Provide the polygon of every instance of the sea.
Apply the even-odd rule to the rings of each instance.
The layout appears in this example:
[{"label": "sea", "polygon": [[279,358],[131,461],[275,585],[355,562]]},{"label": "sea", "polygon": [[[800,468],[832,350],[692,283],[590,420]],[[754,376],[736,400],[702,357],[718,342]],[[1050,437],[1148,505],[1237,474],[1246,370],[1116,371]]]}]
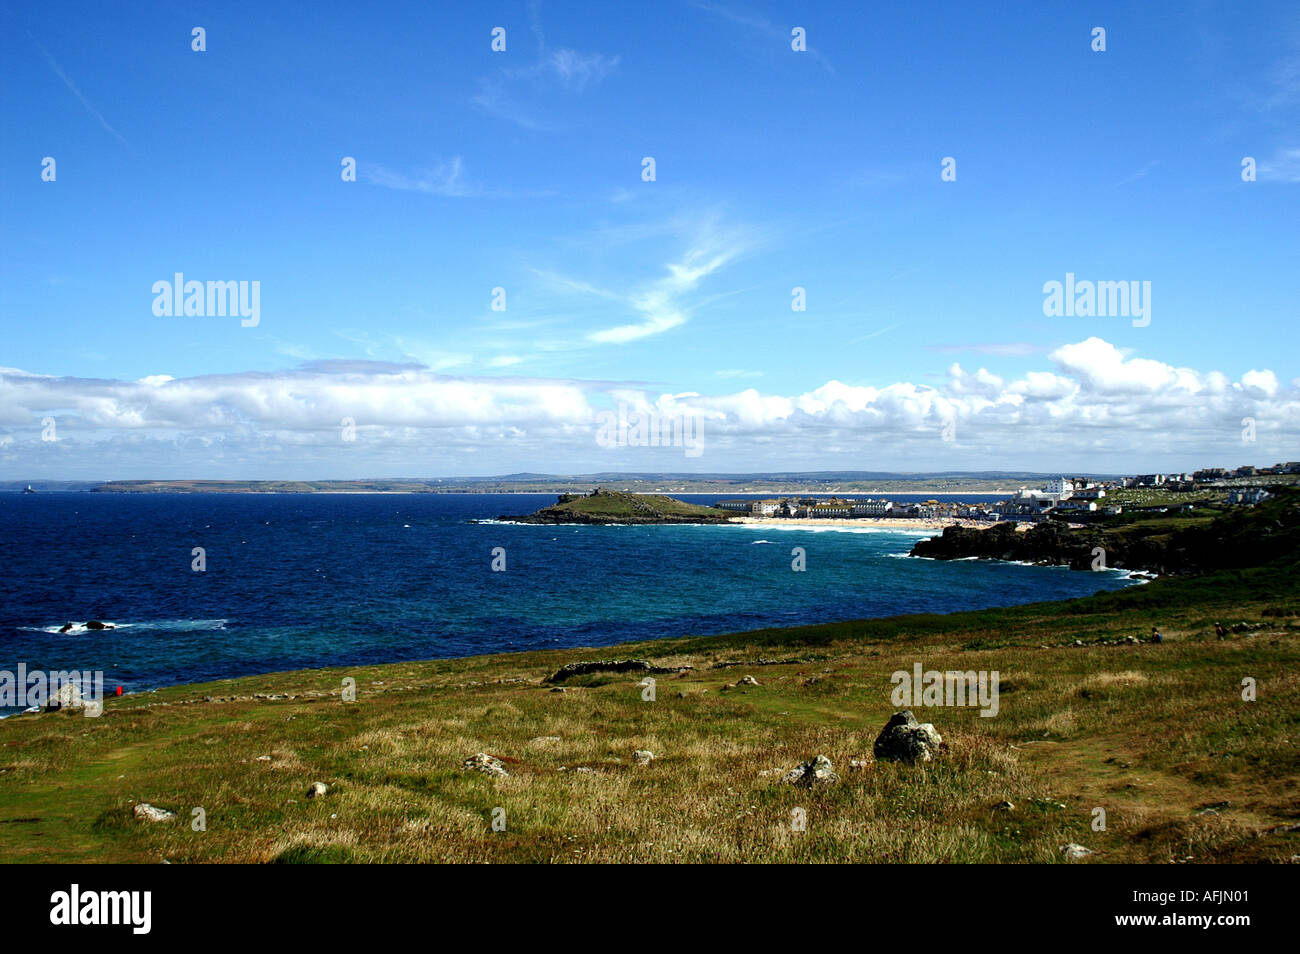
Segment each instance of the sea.
[{"label": "sea", "polygon": [[[977,560],[944,562],[907,556],[914,543],[932,532],[877,527],[804,529],[745,525],[592,526],[510,524],[502,516],[526,514],[557,501],[554,494],[129,494],[77,493],[0,493],[0,671],[103,671],[106,691],[140,692],[175,684],[313,667],[356,665],[563,647],[598,647],[623,642],[926,612],[946,612],[1083,596],[1136,584],[1123,570],[1093,572]],[[994,500],[1000,495],[921,495],[928,499]],[[707,505],[727,495],[687,494],[680,498]],[[794,571],[794,548],[803,548],[805,570]],[[87,630],[90,619],[113,624],[112,630]]]}]

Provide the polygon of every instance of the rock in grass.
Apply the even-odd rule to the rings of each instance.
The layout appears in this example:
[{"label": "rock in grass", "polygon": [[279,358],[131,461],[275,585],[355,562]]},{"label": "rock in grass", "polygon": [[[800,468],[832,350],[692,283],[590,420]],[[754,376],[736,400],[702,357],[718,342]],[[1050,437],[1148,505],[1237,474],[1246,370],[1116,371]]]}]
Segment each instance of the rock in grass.
[{"label": "rock in grass", "polygon": [[1060,850],[1065,857],[1067,861],[1075,861],[1096,853],[1095,852],[1081,845],[1074,843],[1068,843],[1065,845],[1061,846]]},{"label": "rock in grass", "polygon": [[899,761],[907,763],[932,761],[942,745],[942,738],[931,723],[919,723],[910,710],[904,710],[893,715],[874,743],[873,751],[876,759],[884,761]]},{"label": "rock in grass", "polygon": [[326,794],[328,790],[328,785],[319,781],[315,781],[309,787],[306,793],[306,797],[310,799],[322,796]]},{"label": "rock in grass", "polygon": [[751,675],[745,675],[738,680],[736,684],[738,686],[760,686],[759,682]]},{"label": "rock in grass", "polygon": [[50,702],[49,709],[80,709],[84,707],[82,693],[80,688],[76,683],[66,682],[59,685],[56,695]]},{"label": "rock in grass", "polygon": [[548,683],[562,682],[572,677],[602,672],[613,672],[617,673],[632,672],[657,673],[663,672],[647,660],[633,659],[623,659],[621,660],[601,660],[567,663],[544,681]]},{"label": "rock in grass", "polygon": [[159,808],[148,803],[137,803],[133,809],[135,817],[152,822],[158,822],[172,820],[176,813]]},{"label": "rock in grass", "polygon": [[638,750],[633,752],[632,759],[635,765],[649,765],[654,759],[654,754],[648,750]]},{"label": "rock in grass", "polygon": [[510,774],[506,770],[501,760],[485,753],[479,753],[465,760],[462,765],[465,770],[481,772],[495,777],[506,777]]},{"label": "rock in grass", "polygon": [[829,758],[823,755],[818,755],[813,759],[794,768],[783,777],[783,782],[801,787],[807,788],[832,784],[839,782],[841,778],[835,772]]}]

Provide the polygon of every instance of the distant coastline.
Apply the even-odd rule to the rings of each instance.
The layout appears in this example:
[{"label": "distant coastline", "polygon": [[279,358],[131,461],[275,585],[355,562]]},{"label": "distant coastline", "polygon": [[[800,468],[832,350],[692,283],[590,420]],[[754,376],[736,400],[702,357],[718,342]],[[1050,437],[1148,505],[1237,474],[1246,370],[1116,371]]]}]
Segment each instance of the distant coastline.
[{"label": "distant coastline", "polygon": [[675,477],[655,479],[637,475],[512,480],[508,478],[328,480],[124,480],[63,482],[49,481],[0,482],[0,491],[21,492],[29,482],[40,492],[84,492],[130,494],[185,493],[304,493],[327,494],[565,494],[599,485],[625,493],[665,495],[696,494],[737,497],[787,495],[897,495],[1010,494],[1023,483],[1009,479],[989,480],[978,477],[937,479],[901,477],[897,479],[862,481],[806,478],[789,480],[754,478],[742,474],[733,479]]}]

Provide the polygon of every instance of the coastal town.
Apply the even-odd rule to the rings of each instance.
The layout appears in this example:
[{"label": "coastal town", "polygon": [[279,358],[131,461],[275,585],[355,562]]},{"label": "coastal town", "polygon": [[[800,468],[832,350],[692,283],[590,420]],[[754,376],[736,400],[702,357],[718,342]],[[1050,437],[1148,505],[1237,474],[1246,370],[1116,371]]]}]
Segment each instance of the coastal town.
[{"label": "coastal town", "polygon": [[1291,461],[1266,467],[1208,468],[1187,473],[1159,473],[1109,478],[1057,477],[1036,488],[1022,487],[1003,501],[975,503],[948,500],[903,501],[869,497],[819,497],[800,495],[777,497],[724,499],[713,506],[736,516],[757,519],[809,520],[814,519],[879,521],[885,519],[1035,523],[1051,519],[1081,524],[1128,514],[1190,513],[1257,504],[1270,497],[1269,484],[1300,482],[1300,462]]}]

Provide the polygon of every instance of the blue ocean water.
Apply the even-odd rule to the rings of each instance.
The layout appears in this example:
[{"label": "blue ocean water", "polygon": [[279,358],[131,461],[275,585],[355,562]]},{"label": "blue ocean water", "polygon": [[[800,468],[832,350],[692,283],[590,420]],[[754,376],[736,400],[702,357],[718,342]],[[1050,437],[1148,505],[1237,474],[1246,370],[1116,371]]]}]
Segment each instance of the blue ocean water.
[{"label": "blue ocean water", "polygon": [[[1130,584],[1122,571],[1090,572],[975,561],[946,563],[905,557],[912,544],[927,533],[872,530],[808,530],[745,526],[531,526],[493,522],[501,514],[524,514],[556,501],[555,495],[153,495],[0,493],[0,670],[104,670],[106,686],[136,691],[172,684],[307,667],[383,662],[717,633],[914,612],[943,612],[1085,595]],[[57,633],[62,624],[111,621],[116,630]],[[806,548],[807,572],[791,571],[791,548]],[[190,569],[194,547],[206,550],[206,572]],[[505,548],[506,571],[492,572],[492,550]],[[685,494],[685,499],[708,504],[718,496]]]}]

